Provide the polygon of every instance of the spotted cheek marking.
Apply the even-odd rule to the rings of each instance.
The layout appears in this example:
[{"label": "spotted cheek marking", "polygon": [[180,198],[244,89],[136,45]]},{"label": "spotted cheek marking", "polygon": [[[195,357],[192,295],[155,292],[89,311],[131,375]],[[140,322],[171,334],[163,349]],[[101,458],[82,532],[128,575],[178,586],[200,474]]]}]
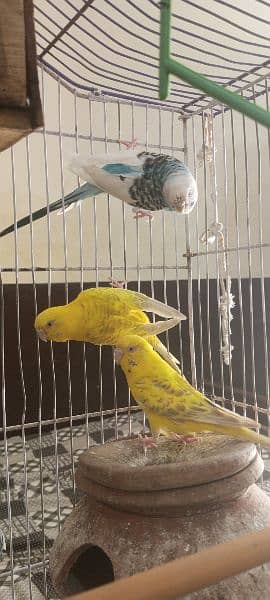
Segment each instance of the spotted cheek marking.
[{"label": "spotted cheek marking", "polygon": [[130,358],[128,360],[128,365],[132,367],[137,366],[137,364],[135,360]]}]

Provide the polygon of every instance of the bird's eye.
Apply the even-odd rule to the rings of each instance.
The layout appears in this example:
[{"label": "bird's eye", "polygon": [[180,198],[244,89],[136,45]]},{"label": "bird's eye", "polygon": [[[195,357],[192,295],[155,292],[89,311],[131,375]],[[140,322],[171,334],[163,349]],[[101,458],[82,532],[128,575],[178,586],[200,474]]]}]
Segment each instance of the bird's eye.
[{"label": "bird's eye", "polygon": [[132,346],[132,345],[128,347],[128,351],[131,352],[135,351],[136,347],[137,346]]},{"label": "bird's eye", "polygon": [[50,327],[53,325],[53,321],[48,321],[47,326]]}]

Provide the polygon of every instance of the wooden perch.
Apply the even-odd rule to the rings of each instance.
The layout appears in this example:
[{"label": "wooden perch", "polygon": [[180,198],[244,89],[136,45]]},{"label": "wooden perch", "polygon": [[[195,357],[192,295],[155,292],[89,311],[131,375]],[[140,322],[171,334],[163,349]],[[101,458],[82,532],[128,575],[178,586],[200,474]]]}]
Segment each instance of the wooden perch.
[{"label": "wooden perch", "polygon": [[43,125],[43,119],[38,81],[37,64],[33,11],[33,0],[0,0],[0,151],[4,150],[34,129]]},{"label": "wooden perch", "polygon": [[175,600],[188,594],[217,583],[224,579],[231,577],[270,561],[270,527],[260,531],[252,533],[206,549],[198,553],[168,563],[138,574],[72,597],[72,600],[117,600],[121,599],[136,600]]}]

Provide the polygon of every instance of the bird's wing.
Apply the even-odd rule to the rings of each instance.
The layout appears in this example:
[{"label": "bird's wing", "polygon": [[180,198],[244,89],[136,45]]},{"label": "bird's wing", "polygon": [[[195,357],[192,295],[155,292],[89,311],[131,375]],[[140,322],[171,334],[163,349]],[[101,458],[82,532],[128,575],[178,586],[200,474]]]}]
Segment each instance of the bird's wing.
[{"label": "bird's wing", "polygon": [[174,317],[180,320],[185,320],[186,316],[179,311],[173,307],[169,306],[166,304],[139,292],[134,292],[130,290],[125,290],[132,294],[134,299],[134,303],[137,307],[146,312],[152,312],[161,316],[165,318]]},{"label": "bird's wing", "polygon": [[136,201],[130,191],[135,179],[141,176],[144,162],[134,151],[117,152],[118,153],[87,156],[79,155],[74,155],[67,167],[73,172],[86,181],[101,188],[105,192],[114,196],[131,205],[136,205]]},{"label": "bird's wing", "polygon": [[140,175],[142,171],[142,161],[138,158],[136,153],[132,151],[128,151],[124,152],[120,152],[111,154],[104,154],[88,156],[79,155],[75,155],[71,160],[67,166],[73,172],[84,179],[85,179],[91,183],[95,183],[90,175],[93,168],[96,173],[99,170],[104,171],[112,175],[126,176],[133,177]]},{"label": "bird's wing", "polygon": [[117,158],[107,155],[107,162],[97,161],[97,157],[84,158],[79,156],[74,158],[70,165],[72,171],[85,180],[97,186],[107,193],[131,205],[136,205],[136,201],[130,191],[135,180],[141,173],[141,162],[137,159],[136,155],[126,161],[124,156],[123,158],[120,152]]},{"label": "bird's wing", "polygon": [[107,163],[101,167],[102,170],[112,175],[116,175],[123,178],[129,178],[134,179],[134,177],[139,177],[142,173],[142,168],[141,164],[130,164],[118,161],[119,162],[111,162]]},{"label": "bird's wing", "polygon": [[164,377],[162,373],[155,375],[151,381],[151,395],[146,388],[145,380],[136,383],[136,389],[139,394],[138,401],[149,411],[178,423],[185,421],[190,421],[235,427],[244,426],[254,428],[258,426],[257,422],[251,419],[245,418],[215,404],[192,387],[188,381],[173,371],[169,377]]}]

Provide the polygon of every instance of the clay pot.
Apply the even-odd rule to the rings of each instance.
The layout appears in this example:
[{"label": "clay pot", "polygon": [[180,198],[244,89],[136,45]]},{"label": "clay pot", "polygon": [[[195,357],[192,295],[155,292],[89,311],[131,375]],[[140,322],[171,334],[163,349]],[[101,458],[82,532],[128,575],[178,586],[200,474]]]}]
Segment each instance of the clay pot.
[{"label": "clay pot", "polygon": [[[184,555],[196,552],[206,547],[270,524],[270,499],[255,483],[262,474],[263,463],[254,445],[211,434],[200,437],[199,442],[185,446],[174,442],[161,441],[156,448],[150,448],[144,457],[141,441],[136,439],[116,441],[87,450],[81,457],[76,475],[77,485],[85,494],[67,519],[52,549],[50,563],[53,582],[60,596],[64,597],[135,573]],[[264,565],[188,597],[193,600],[270,600],[270,568]]]}]

